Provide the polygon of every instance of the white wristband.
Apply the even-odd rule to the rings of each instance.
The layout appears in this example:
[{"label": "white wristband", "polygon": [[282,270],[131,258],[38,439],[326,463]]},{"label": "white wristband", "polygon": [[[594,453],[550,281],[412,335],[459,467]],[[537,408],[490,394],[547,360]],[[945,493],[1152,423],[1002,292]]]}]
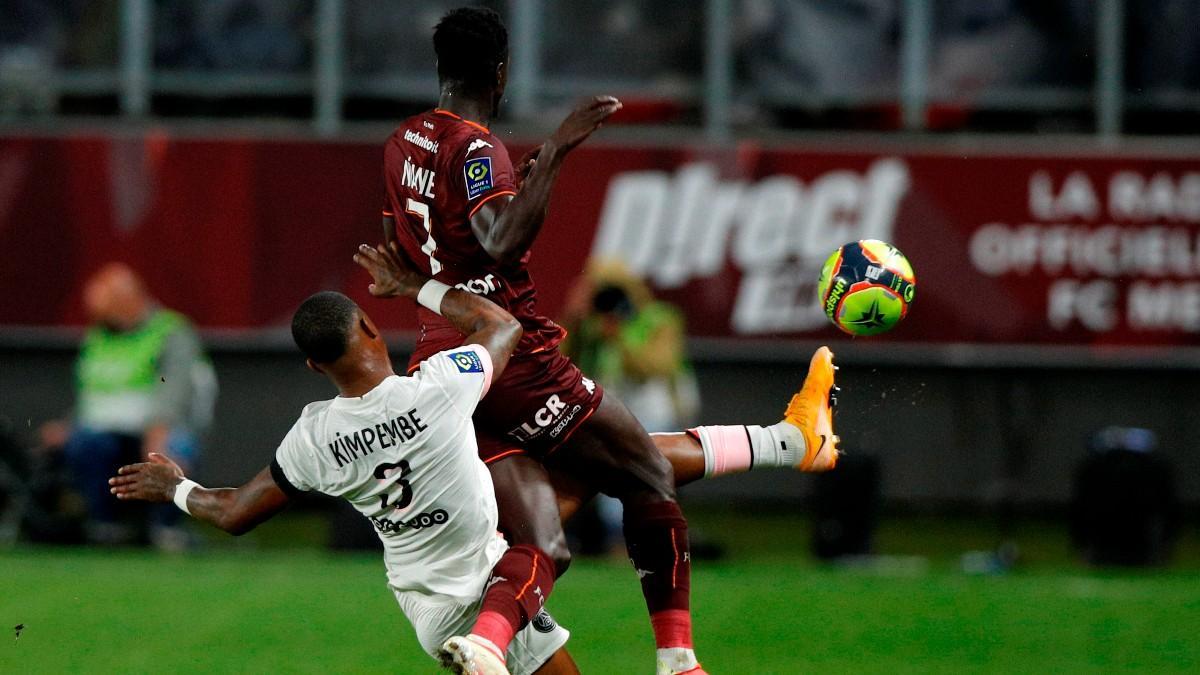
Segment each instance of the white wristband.
[{"label": "white wristband", "polygon": [[442,314],[441,309],[441,304],[444,297],[451,287],[434,279],[430,279],[423,285],[418,294],[417,298],[417,302],[421,305],[440,315]]},{"label": "white wristband", "polygon": [[189,515],[192,515],[187,505],[187,498],[193,489],[200,486],[194,481],[185,478],[176,486],[173,501],[177,507]]}]

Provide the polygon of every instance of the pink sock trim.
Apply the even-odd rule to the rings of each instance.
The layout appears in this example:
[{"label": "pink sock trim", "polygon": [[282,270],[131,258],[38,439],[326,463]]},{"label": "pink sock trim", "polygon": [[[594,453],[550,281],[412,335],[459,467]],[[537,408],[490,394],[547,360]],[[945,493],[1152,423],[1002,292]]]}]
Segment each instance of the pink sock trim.
[{"label": "pink sock trim", "polygon": [[712,463],[710,475],[714,476],[747,471],[751,465],[751,448],[749,436],[745,426],[705,426],[694,429],[703,446],[706,442],[711,453]]},{"label": "pink sock trim", "polygon": [[502,653],[498,655],[501,659],[505,658],[503,654],[514,637],[515,632],[510,622],[499,613],[492,611],[482,611],[470,632],[475,635],[487,639],[499,648]]},{"label": "pink sock trim", "polygon": [[689,610],[677,609],[654,612],[650,617],[657,649],[677,648],[692,649],[691,617]]}]

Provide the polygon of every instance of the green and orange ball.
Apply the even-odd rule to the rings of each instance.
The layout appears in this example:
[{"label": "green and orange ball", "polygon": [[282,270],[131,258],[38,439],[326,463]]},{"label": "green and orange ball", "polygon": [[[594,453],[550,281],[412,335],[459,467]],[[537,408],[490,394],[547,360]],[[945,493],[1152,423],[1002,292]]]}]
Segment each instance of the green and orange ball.
[{"label": "green and orange ball", "polygon": [[883,333],[892,329],[906,316],[915,296],[916,279],[910,262],[894,245],[878,240],[868,239],[848,243],[833,252],[824,263],[818,281],[819,302],[829,320],[842,331],[854,336],[869,336]]}]

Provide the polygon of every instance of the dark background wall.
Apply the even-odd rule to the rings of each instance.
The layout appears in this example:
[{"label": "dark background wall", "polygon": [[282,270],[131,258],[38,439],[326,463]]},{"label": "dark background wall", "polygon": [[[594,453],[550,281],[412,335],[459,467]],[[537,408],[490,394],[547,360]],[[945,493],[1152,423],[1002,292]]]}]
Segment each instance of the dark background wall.
[{"label": "dark background wall", "polygon": [[[1174,464],[1180,497],[1190,505],[1200,504],[1200,455],[1193,441],[1200,436],[1200,384],[1193,372],[1128,369],[921,368],[850,361],[838,373],[843,388],[837,421],[845,453],[879,458],[886,500],[917,505],[989,505],[1009,493],[1016,502],[1032,508],[1065,503],[1070,495],[1072,473],[1090,434],[1107,425],[1145,426],[1159,433],[1161,454]],[[221,387],[216,420],[197,479],[211,485],[238,483],[263,467],[305,403],[336,394],[324,379],[306,370],[299,358],[287,349],[217,349],[212,354]],[[703,397],[703,423],[773,423],[803,376],[805,348],[793,355],[730,363],[720,358],[699,358],[696,366]],[[72,348],[24,349],[0,348],[0,416],[31,438],[40,422],[68,412],[72,402]],[[725,478],[688,487],[685,494],[695,499],[783,500],[807,495],[811,479],[784,469]]]}]

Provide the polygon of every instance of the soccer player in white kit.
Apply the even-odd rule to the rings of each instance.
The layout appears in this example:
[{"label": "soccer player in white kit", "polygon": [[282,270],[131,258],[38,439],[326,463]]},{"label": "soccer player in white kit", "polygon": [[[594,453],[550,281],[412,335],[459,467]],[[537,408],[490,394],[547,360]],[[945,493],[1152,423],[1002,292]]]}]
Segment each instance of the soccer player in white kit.
[{"label": "soccer player in white kit", "polygon": [[[464,346],[436,353],[407,378],[395,375],[383,339],[367,315],[347,296],[329,291],[308,298],[293,315],[292,333],[310,368],[329,377],[340,389],[337,398],[309,404],[281,443],[271,464],[241,488],[206,489],[185,478],[179,467],[163,455],[152,455],[150,462],[124,466],[109,484],[117,498],[176,503],[183,511],[234,534],[242,534],[277,513],[300,491],[315,491],[345,499],[372,522],[382,542],[389,584],[425,650],[455,672],[487,675],[510,672],[517,673],[579,673],[563,646],[570,635],[542,610],[543,595],[521,579],[488,578],[502,558],[520,565],[520,552],[509,547],[497,531],[497,507],[489,471],[478,456],[471,414],[491,383],[503,371],[521,335],[520,325],[509,313],[483,298],[424,279],[407,268],[394,251],[363,246],[354,259],[373,275],[372,294],[384,297],[407,296],[441,313],[467,336]],[[468,632],[477,624],[480,609],[519,612],[524,626],[507,645],[495,645]]]}]

